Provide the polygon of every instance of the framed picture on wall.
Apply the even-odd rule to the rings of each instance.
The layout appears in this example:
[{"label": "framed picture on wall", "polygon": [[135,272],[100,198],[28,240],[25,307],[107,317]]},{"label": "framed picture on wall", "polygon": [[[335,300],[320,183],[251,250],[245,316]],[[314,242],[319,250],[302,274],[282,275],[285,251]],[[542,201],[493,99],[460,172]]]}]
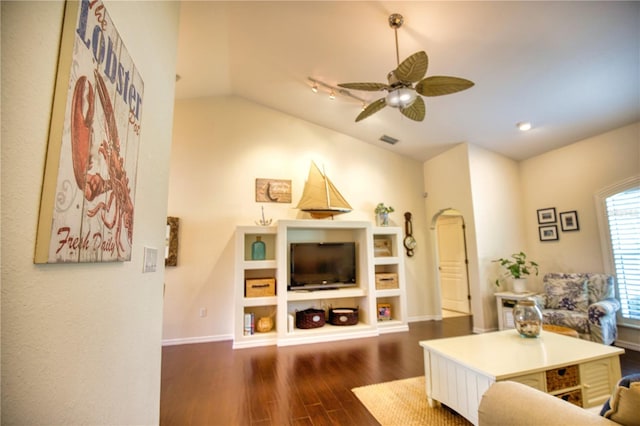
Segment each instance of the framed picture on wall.
[{"label": "framed picture on wall", "polygon": [[118,262],[131,261],[133,245],[138,153],[141,142],[142,109],[144,105],[144,85],[142,76],[102,0],[90,1],[66,1],[51,115],[46,159],[40,205],[34,262],[56,264]]},{"label": "framed picture on wall", "polygon": [[572,231],[579,231],[579,226],[577,214],[577,211],[568,211],[566,212],[562,212],[559,214],[560,220],[561,228],[563,232]]},{"label": "framed picture on wall", "polygon": [[537,210],[538,224],[542,224],[555,223],[556,221],[556,209],[554,208],[546,208]]},{"label": "framed picture on wall", "polygon": [[539,237],[540,241],[554,241],[559,239],[558,234],[557,225],[548,225],[546,226],[540,226],[539,229]]}]

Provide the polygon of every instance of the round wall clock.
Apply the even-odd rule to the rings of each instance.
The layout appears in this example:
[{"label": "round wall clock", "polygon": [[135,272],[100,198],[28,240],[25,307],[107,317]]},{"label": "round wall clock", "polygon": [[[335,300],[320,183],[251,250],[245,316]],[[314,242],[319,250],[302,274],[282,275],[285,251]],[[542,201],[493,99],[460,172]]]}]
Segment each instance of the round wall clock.
[{"label": "round wall clock", "polygon": [[416,240],[412,235],[412,224],[411,219],[412,215],[409,211],[404,213],[405,221],[405,233],[406,235],[403,242],[408,257],[412,257],[414,254],[414,250],[417,244]]}]

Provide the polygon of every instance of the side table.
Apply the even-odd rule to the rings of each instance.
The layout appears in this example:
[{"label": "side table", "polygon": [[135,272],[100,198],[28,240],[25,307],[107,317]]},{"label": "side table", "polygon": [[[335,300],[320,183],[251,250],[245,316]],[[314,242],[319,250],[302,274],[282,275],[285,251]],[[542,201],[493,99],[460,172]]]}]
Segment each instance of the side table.
[{"label": "side table", "polygon": [[515,328],[512,311],[517,302],[535,295],[533,292],[519,293],[509,292],[499,292],[495,294],[497,306],[499,330],[510,329]]}]

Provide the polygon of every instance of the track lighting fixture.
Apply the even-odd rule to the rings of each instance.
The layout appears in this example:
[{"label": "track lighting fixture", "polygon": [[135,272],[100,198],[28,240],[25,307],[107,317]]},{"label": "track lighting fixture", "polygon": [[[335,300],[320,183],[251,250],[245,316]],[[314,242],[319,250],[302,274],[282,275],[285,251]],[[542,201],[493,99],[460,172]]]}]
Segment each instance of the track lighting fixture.
[{"label": "track lighting fixture", "polygon": [[319,86],[321,86],[328,91],[329,95],[329,99],[334,100],[336,97],[336,95],[339,95],[357,100],[363,105],[363,109],[367,107],[368,102],[366,100],[359,97],[351,93],[350,91],[343,88],[335,87],[314,78],[308,76],[308,80],[312,83],[311,89],[314,93],[318,93],[319,89]]}]

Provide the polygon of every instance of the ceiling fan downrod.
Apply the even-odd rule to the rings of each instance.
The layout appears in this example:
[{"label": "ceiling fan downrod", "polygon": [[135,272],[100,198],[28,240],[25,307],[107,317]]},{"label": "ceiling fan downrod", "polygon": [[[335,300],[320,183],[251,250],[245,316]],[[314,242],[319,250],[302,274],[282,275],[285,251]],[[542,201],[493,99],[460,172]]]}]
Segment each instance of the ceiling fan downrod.
[{"label": "ceiling fan downrod", "polygon": [[397,30],[402,26],[403,22],[403,15],[395,13],[389,16],[389,26],[394,29],[395,38],[396,52],[397,65],[401,64],[400,63],[399,58],[399,50]]}]

